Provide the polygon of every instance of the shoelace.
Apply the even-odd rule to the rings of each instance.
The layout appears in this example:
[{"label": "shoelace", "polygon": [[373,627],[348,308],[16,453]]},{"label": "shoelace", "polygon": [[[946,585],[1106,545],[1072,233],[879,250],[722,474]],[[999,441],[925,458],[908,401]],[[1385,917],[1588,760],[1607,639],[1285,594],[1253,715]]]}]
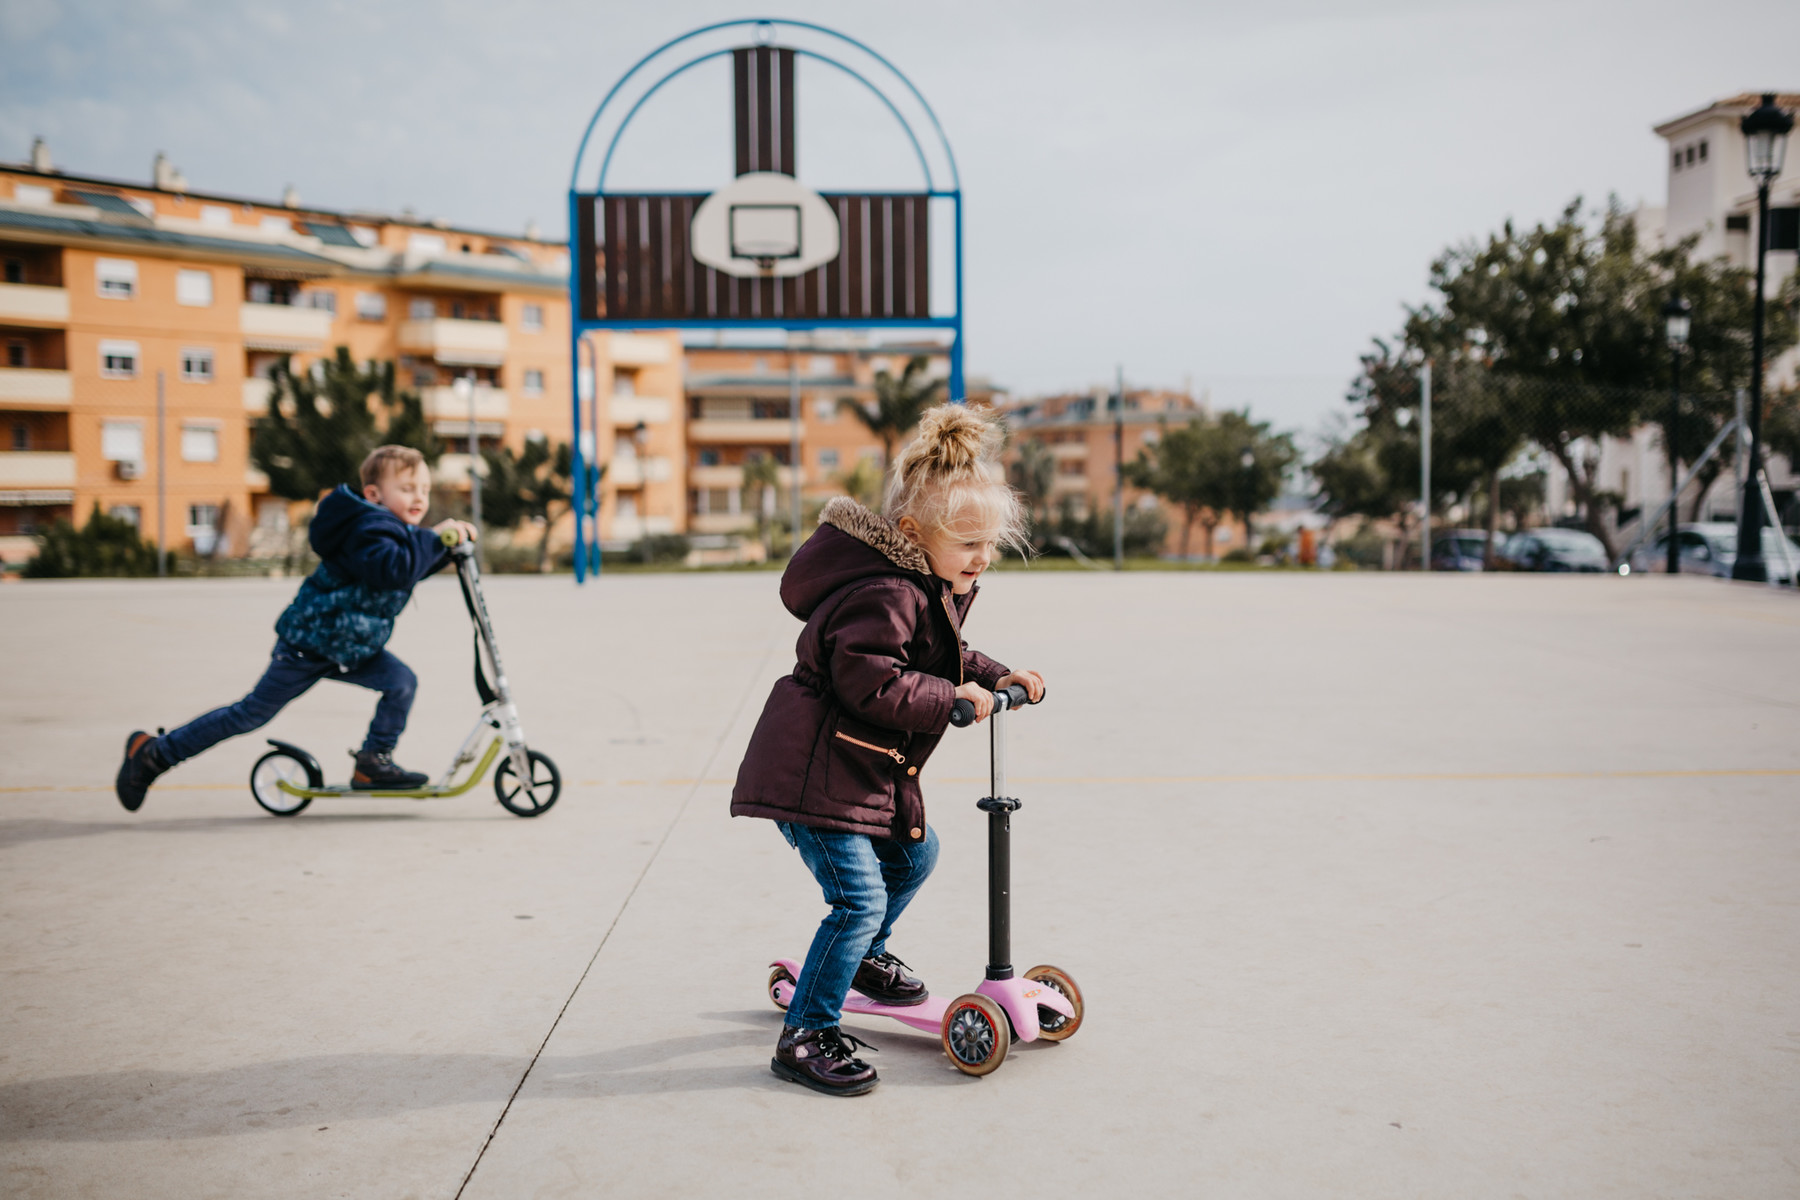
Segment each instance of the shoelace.
[{"label": "shoelace", "polygon": [[877,1048],[851,1035],[843,1033],[840,1028],[833,1027],[821,1031],[818,1039],[821,1055],[833,1061],[856,1062],[854,1048],[868,1049],[873,1052],[880,1052]]},{"label": "shoelace", "polygon": [[872,957],[869,961],[877,965],[892,970],[909,971],[910,967],[890,952],[883,952],[882,954]]}]

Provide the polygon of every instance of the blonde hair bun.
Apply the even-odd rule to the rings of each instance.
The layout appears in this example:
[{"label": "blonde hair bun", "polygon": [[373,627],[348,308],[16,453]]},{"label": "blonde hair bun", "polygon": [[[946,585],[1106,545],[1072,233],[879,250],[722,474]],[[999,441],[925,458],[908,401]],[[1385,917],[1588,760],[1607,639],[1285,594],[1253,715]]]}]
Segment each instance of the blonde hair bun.
[{"label": "blonde hair bun", "polygon": [[999,423],[966,404],[944,403],[924,412],[914,438],[898,453],[886,493],[885,515],[895,523],[909,516],[926,530],[977,532],[1003,545],[1021,549],[1026,546],[1024,508],[1015,490],[1006,483],[999,463],[1006,435]]},{"label": "blonde hair bun", "polygon": [[990,465],[997,465],[1005,437],[1000,428],[964,404],[943,404],[927,410],[920,422],[916,437],[900,454],[896,467],[899,475],[921,470],[940,477],[987,478]]}]

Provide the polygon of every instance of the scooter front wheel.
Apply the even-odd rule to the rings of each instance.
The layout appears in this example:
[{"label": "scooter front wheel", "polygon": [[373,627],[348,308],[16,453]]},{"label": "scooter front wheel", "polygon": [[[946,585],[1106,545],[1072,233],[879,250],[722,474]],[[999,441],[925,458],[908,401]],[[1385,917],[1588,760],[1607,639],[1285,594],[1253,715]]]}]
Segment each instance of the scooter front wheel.
[{"label": "scooter front wheel", "polygon": [[787,967],[777,964],[771,972],[768,982],[767,990],[769,997],[776,1008],[784,1012],[788,1011],[788,1005],[782,1001],[779,994],[778,985],[784,983],[797,986],[797,981]]},{"label": "scooter front wheel", "polygon": [[1060,968],[1048,965],[1040,965],[1032,968],[1024,974],[1024,978],[1048,986],[1062,995],[1074,1008],[1074,1016],[1068,1016],[1042,1005],[1038,1007],[1039,1037],[1053,1041],[1060,1041],[1071,1037],[1081,1025],[1084,1015],[1084,1005],[1081,993],[1072,978]]},{"label": "scooter front wheel", "polygon": [[311,796],[293,794],[281,789],[279,784],[284,782],[295,788],[309,788],[311,784],[310,774],[305,764],[288,752],[276,749],[264,755],[254,764],[250,777],[250,786],[253,797],[263,809],[273,815],[287,817],[296,815],[310,804]]},{"label": "scooter front wheel", "polygon": [[503,759],[495,771],[494,786],[498,802],[510,812],[521,817],[535,817],[549,810],[559,797],[562,784],[560,772],[552,760],[540,752],[533,750],[528,752],[531,774],[529,782],[523,783],[516,777],[510,755]]},{"label": "scooter front wheel", "polygon": [[997,1069],[1004,1060],[1011,1041],[1010,1023],[997,1003],[985,995],[970,993],[960,997],[949,1006],[942,1020],[941,1039],[945,1051],[959,1071],[974,1076],[983,1076]]}]

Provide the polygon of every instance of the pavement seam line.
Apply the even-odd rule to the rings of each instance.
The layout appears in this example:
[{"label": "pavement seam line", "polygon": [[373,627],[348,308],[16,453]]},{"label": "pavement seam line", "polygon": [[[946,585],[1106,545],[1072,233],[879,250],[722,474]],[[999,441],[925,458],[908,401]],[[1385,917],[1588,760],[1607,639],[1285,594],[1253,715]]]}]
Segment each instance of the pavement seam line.
[{"label": "pavement seam line", "polygon": [[529,1077],[604,948],[697,792],[709,782],[704,778],[742,714],[764,672],[778,640],[772,635],[730,717],[724,725],[700,772],[677,808],[656,846],[648,857],[584,968],[511,1093],[460,1184],[453,1200],[460,1200]]}]

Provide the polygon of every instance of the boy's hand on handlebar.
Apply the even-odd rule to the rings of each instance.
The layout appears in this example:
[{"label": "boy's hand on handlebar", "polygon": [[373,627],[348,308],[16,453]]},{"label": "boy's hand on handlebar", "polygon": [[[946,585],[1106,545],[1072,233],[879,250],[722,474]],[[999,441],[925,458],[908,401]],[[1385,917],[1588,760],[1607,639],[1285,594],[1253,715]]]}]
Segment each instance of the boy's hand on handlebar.
[{"label": "boy's hand on handlebar", "polygon": [[1009,673],[997,681],[996,690],[1002,689],[1010,685],[1019,685],[1026,689],[1030,702],[1037,703],[1043,698],[1045,691],[1045,683],[1040,673],[1028,669]]},{"label": "boy's hand on handlebar", "polygon": [[993,693],[974,682],[968,682],[957,687],[954,694],[956,698],[969,701],[975,709],[975,722],[979,722],[991,715],[995,703]]},{"label": "boy's hand on handlebar", "polygon": [[457,542],[477,540],[478,534],[477,529],[472,523],[451,518],[442,521],[432,528],[441,536],[447,531],[454,531],[457,535]]}]

